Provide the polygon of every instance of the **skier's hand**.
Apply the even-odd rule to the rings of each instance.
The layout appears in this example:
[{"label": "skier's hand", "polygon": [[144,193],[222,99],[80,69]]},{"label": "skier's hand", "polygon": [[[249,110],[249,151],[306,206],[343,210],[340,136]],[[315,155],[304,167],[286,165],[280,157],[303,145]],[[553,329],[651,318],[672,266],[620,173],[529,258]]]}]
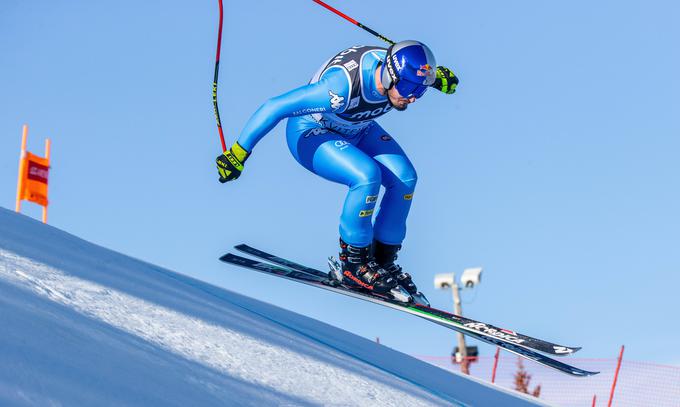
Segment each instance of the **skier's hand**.
[{"label": "skier's hand", "polygon": [[436,77],[435,81],[431,86],[447,94],[451,94],[454,93],[459,82],[459,81],[455,74],[448,68],[442,66],[438,66],[436,70]]},{"label": "skier's hand", "polygon": [[241,174],[246,160],[250,154],[236,142],[230,149],[216,158],[216,162],[218,170],[220,176],[219,181],[223,183],[237,179]]}]

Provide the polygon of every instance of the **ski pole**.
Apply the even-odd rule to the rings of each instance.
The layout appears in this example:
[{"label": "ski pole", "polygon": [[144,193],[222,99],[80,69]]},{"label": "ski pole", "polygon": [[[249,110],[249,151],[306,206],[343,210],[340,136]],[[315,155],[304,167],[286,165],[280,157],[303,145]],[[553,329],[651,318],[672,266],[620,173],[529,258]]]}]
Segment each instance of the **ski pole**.
[{"label": "ski pole", "polygon": [[368,27],[355,20],[343,13],[320,0],[312,0],[316,3],[335,13],[336,14],[370,33],[391,45],[395,45],[395,42],[380,34]]},{"label": "ski pole", "polygon": [[212,96],[214,111],[220,138],[223,152],[227,150],[223,133],[219,112],[217,100],[217,92],[218,78],[221,43],[223,19],[223,7],[222,0],[218,0],[219,6],[219,22],[217,46],[215,68],[214,74],[214,78],[212,90]]}]

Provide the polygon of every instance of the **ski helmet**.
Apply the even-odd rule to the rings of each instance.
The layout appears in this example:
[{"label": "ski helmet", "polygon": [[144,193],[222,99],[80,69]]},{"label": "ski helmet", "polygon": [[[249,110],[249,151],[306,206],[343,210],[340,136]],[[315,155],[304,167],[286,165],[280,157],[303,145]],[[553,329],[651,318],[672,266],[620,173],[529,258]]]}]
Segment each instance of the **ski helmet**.
[{"label": "ski helmet", "polygon": [[396,43],[390,46],[387,51],[385,60],[381,69],[381,80],[382,84],[387,91],[394,86],[402,97],[407,98],[414,97],[418,98],[422,96],[429,86],[433,84],[436,78],[436,61],[431,49],[421,42],[409,40]]}]

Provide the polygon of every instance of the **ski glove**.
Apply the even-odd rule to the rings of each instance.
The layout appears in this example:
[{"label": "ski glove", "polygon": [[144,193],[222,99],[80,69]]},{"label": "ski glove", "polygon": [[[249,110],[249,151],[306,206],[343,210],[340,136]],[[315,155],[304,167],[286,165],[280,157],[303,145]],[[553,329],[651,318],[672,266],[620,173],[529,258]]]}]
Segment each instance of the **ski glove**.
[{"label": "ski glove", "polygon": [[216,158],[217,167],[220,176],[219,181],[223,183],[237,179],[241,174],[246,160],[250,154],[236,142],[230,149]]},{"label": "ski glove", "polygon": [[438,66],[436,70],[436,77],[435,81],[431,86],[447,94],[451,94],[454,93],[459,82],[459,81],[455,74],[451,70],[447,68],[442,66]]}]

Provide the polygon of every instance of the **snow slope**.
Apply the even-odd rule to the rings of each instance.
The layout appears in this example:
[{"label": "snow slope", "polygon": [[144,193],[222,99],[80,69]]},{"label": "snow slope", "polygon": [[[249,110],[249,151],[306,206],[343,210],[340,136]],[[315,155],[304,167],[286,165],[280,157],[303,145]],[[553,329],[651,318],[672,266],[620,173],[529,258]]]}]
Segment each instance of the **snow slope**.
[{"label": "snow slope", "polygon": [[331,405],[398,406],[453,405],[513,406],[537,405],[536,400],[443,370],[331,326],[105,249],[29,218],[0,208],[0,381],[0,405],[254,405]]}]

